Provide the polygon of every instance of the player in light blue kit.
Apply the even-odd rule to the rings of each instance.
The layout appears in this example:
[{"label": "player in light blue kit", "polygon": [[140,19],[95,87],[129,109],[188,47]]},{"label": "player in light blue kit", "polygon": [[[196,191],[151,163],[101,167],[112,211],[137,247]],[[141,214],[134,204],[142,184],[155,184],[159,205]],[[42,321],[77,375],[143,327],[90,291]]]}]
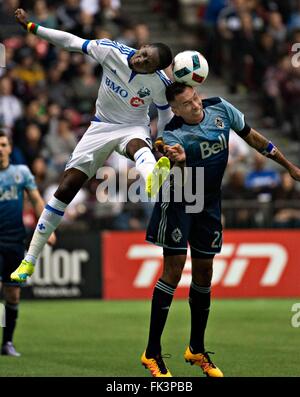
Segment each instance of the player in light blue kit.
[{"label": "player in light blue kit", "polygon": [[[9,158],[11,151],[11,145],[8,138],[4,132],[0,131],[0,284],[3,284],[3,293],[5,301],[5,309],[6,325],[3,329],[3,337],[1,350],[1,354],[17,357],[21,355],[15,349],[13,342],[13,335],[15,328],[18,315],[18,306],[20,298],[20,287],[19,283],[11,281],[10,274],[22,259],[24,254],[24,248],[25,230],[22,218],[23,208],[23,201],[24,191],[26,191],[32,204],[37,218],[44,209],[44,202],[37,189],[34,178],[29,169],[26,165],[10,165]],[[49,239],[48,243],[55,244],[55,235],[52,234]]]},{"label": "player in light blue kit", "polygon": [[48,203],[40,218],[25,258],[21,264],[11,276],[13,280],[21,282],[26,280],[33,272],[36,261],[49,236],[58,226],[61,221],[67,206],[73,199],[86,180],[93,177],[111,153],[115,150],[135,161],[136,168],[146,183],[146,193],[151,197],[155,197],[163,180],[168,176],[170,168],[169,158],[163,157],[157,161],[151,151],[152,145],[150,134],[150,120],[148,114],[149,107],[152,102],[156,104],[158,111],[158,128],[162,129],[173,116],[165,96],[165,87],[171,83],[162,70],[168,67],[172,61],[172,55],[169,47],[162,43],[156,43],[144,46],[138,50],[129,47],[120,43],[106,39],[96,40],[87,40],[63,31],[47,28],[28,21],[26,12],[22,9],[17,9],[15,15],[18,22],[24,29],[51,43],[67,50],[86,54],[102,65],[103,73],[96,103],[96,111],[89,127],[76,147],[67,165],[58,189]]},{"label": "player in light blue kit", "polygon": [[[149,338],[147,347],[141,358],[142,364],[156,377],[168,377],[172,375],[165,365],[161,353],[161,337],[175,290],[179,282],[186,259],[188,242],[191,250],[192,268],[192,279],[189,295],[189,301],[191,313],[191,325],[190,342],[184,354],[185,361],[200,367],[208,377],[223,377],[223,372],[212,363],[204,344],[204,335],[209,313],[211,294],[211,286],[213,258],[221,250],[222,242],[221,203],[221,184],[228,158],[228,147],[230,128],[242,137],[250,146],[283,166],[295,180],[300,181],[300,169],[285,158],[278,148],[246,123],[243,114],[224,99],[217,97],[201,100],[200,96],[193,88],[180,83],[174,83],[166,88],[166,96],[175,115],[171,122],[167,125],[162,135],[164,153],[180,168],[191,167],[194,172],[199,166],[204,168],[204,209],[197,213],[188,213],[185,202],[175,202],[171,195],[171,202],[156,202],[147,231],[147,241],[163,247],[164,261],[163,272],[154,289],[152,303]],[[197,174],[193,172],[192,179],[194,191],[201,181],[197,179]],[[173,183],[172,189],[177,188]]]}]

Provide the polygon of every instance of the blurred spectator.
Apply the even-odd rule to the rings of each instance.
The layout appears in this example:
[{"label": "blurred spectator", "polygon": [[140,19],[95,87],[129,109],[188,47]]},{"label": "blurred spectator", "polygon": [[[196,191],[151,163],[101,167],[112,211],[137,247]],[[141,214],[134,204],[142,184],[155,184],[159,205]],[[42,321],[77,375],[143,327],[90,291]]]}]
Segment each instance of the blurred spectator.
[{"label": "blurred spectator", "polygon": [[253,159],[254,163],[252,169],[246,176],[245,183],[245,187],[253,192],[259,200],[266,201],[270,201],[272,196],[273,191],[276,189],[280,182],[280,177],[278,172],[272,169],[267,169],[266,166],[267,158],[256,151]]},{"label": "blurred spectator", "polygon": [[49,185],[55,181],[56,176],[47,165],[43,157],[36,157],[33,161],[31,165],[31,170],[35,178],[36,183],[41,194],[43,194],[46,189]]},{"label": "blurred spectator", "polygon": [[120,34],[116,39],[116,41],[120,42],[128,46],[133,47],[134,47],[136,40],[135,29],[131,26],[124,26],[121,30]]},{"label": "blurred spectator", "polygon": [[291,67],[288,74],[286,74],[281,82],[281,94],[284,107],[286,122],[290,124],[290,134],[292,138],[299,141],[300,139],[300,115],[299,111],[300,107],[300,67]]},{"label": "blurred spectator", "polygon": [[135,41],[133,45],[134,48],[139,48],[144,45],[147,44],[149,44],[150,40],[150,31],[148,25],[144,23],[137,23],[139,24],[135,25],[134,31],[135,35]]},{"label": "blurred spectator", "polygon": [[73,104],[74,104],[80,113],[86,113],[91,115],[94,110],[94,102],[97,98],[98,88],[97,80],[93,72],[93,66],[88,63],[82,63],[78,68],[78,73],[76,77],[71,83]]},{"label": "blurred spectator", "polygon": [[67,162],[71,154],[75,148],[77,143],[76,138],[70,128],[70,124],[68,120],[64,118],[60,118],[58,122],[57,131],[51,134],[48,134],[45,139],[44,144],[43,152],[42,153],[44,158],[49,162],[49,166],[55,171],[57,175],[61,174],[64,169]]},{"label": "blurred spectator", "polygon": [[[80,0],[80,7],[81,9],[94,15],[95,14],[102,9],[100,8],[103,7],[102,2],[99,0]],[[110,5],[111,9],[115,10],[119,10],[119,9],[121,5],[121,1],[119,0],[111,0],[110,3]]]},{"label": "blurred spectator", "polygon": [[95,27],[95,36],[97,39],[101,39],[106,38],[112,40],[114,39],[113,32],[109,30],[109,28],[108,27],[104,27],[97,25]]},{"label": "blurred spectator", "polygon": [[47,55],[47,54],[49,47],[49,43],[44,40],[42,40],[36,36],[31,34],[32,35],[29,34],[25,36],[24,45],[22,45],[22,49],[18,53],[19,56],[28,49],[30,49],[33,55],[37,60],[42,61]]},{"label": "blurred spectator", "polygon": [[94,223],[93,227],[97,229],[114,229],[114,220],[122,211],[124,206],[125,196],[123,196],[123,192],[119,190],[119,174],[112,168],[105,168],[105,175],[100,175],[104,177],[99,179],[99,175],[98,175],[90,181],[89,188],[89,198],[87,202],[90,217],[92,218]]},{"label": "blurred spectator", "polygon": [[279,48],[283,47],[283,44],[286,38],[287,33],[287,29],[283,22],[282,16],[279,12],[275,11],[269,13],[269,17],[268,24],[269,22],[268,31],[272,37],[273,37]]},{"label": "blurred spectator", "polygon": [[230,92],[234,93],[240,88],[239,85],[245,85],[249,79],[245,74],[252,65],[255,54],[256,44],[258,33],[263,30],[264,23],[262,19],[255,10],[255,3],[242,0],[232,0],[227,7],[223,8],[219,15],[217,24],[223,45],[223,56],[225,63],[227,81]]},{"label": "blurred spectator", "polygon": [[[251,190],[246,188],[245,183],[245,171],[239,167],[235,167],[228,176],[226,184],[222,188],[222,197],[224,200],[224,204],[223,208],[226,227],[251,227],[255,226],[254,216],[253,216],[256,211],[255,207],[251,209],[247,203],[246,206],[242,200],[255,200],[255,194]],[[232,203],[235,202],[235,205],[231,205],[232,208],[226,209],[226,200]]]},{"label": "blurred spectator", "polygon": [[286,24],[289,19],[292,9],[292,5],[294,2],[294,0],[260,0],[261,4],[263,8],[264,14],[267,20],[269,13],[275,11],[279,12],[282,16],[284,23]]},{"label": "blurred spectator", "polygon": [[[80,11],[79,0],[66,0],[57,8],[56,13],[60,28],[61,29],[67,31],[74,29],[78,22],[78,17],[80,13]],[[82,9],[84,10],[87,8],[85,7]],[[90,0],[87,1],[90,2]]]},{"label": "blurred spectator", "polygon": [[162,1],[158,0],[152,0],[152,7],[151,7],[153,12],[161,16],[165,23],[169,23],[171,21],[179,21],[180,13],[180,9],[181,4],[180,0],[166,0]]},{"label": "blurred spectator", "polygon": [[273,36],[269,32],[265,31],[259,35],[255,50],[254,49],[255,58],[253,59],[254,65],[252,70],[253,74],[253,79],[256,85],[256,89],[261,89],[263,82],[264,84],[264,79],[267,68],[271,65],[275,65],[278,59],[279,49],[275,40]]},{"label": "blurred spectator", "polygon": [[57,26],[57,21],[56,17],[49,9],[46,1],[44,0],[36,0],[34,3],[33,14],[31,15],[30,20],[48,28],[53,28],[54,30]]},{"label": "blurred spectator", "polygon": [[290,15],[289,16],[288,25],[288,30],[291,31],[297,30],[300,29],[300,0],[295,0],[294,3],[294,7]]},{"label": "blurred spectator", "polygon": [[60,107],[70,106],[71,102],[72,94],[72,89],[68,83],[62,78],[63,74],[63,70],[59,67],[59,64],[53,64],[48,73],[47,78],[47,83],[50,88],[48,95],[49,101],[57,103]]},{"label": "blurred spectator", "polygon": [[105,27],[110,29],[114,34],[116,36],[124,26],[128,25],[129,21],[124,12],[121,12],[120,3],[117,3],[112,0],[99,0],[100,7],[99,11],[95,15],[95,20],[97,24]]},{"label": "blurred spectator", "polygon": [[219,15],[221,11],[227,4],[228,0],[208,0],[203,17],[201,23],[199,36],[199,41],[203,43],[204,53],[207,59],[208,63],[211,67],[215,74],[221,75],[221,41],[219,33],[216,27]]},{"label": "blurred spectator", "polygon": [[8,38],[10,38],[13,36],[23,36],[26,34],[19,27],[16,23],[14,16],[14,11],[20,7],[20,0],[4,0],[0,5],[0,24],[1,28],[0,33],[0,40],[1,42]]},{"label": "blurred spectator", "polygon": [[62,114],[62,109],[57,103],[53,102],[49,102],[48,105],[47,109],[47,113],[49,117],[48,128],[48,134],[50,134],[51,135],[56,133],[58,126],[59,119],[61,118]]},{"label": "blurred spectator", "polygon": [[95,37],[95,31],[94,33],[95,28],[94,21],[94,15],[84,11],[81,11],[78,18],[78,22],[73,28],[70,32],[71,33],[79,37],[87,39],[94,39]]},{"label": "blurred spectator", "polygon": [[36,157],[38,157],[42,148],[42,134],[40,129],[38,125],[31,123],[33,124],[28,124],[24,132],[24,138],[20,144],[19,143],[19,148],[20,148],[25,158],[26,162],[30,168],[32,164]]},{"label": "blurred spectator", "polygon": [[25,47],[19,50],[18,55],[20,61],[18,65],[14,70],[13,77],[18,80],[25,85],[24,99],[28,100],[33,99],[36,93],[36,89],[45,85],[46,79],[46,75],[44,70],[41,65],[37,60],[34,50],[28,47]]},{"label": "blurred spectator", "polygon": [[228,174],[235,170],[236,166],[246,169],[251,160],[252,153],[248,144],[237,134],[232,130],[230,132],[229,144],[229,148],[228,165],[226,171],[227,175]]},{"label": "blurred spectator", "polygon": [[[274,192],[273,197],[274,202],[275,200],[275,210],[274,214],[273,227],[282,228],[296,227],[300,228],[300,210],[298,205],[300,198],[300,193],[297,189],[295,180],[291,178],[288,172],[284,171],[281,175],[281,183]],[[289,203],[293,202],[293,205],[289,204]]]},{"label": "blurred spectator", "polygon": [[99,0],[80,0],[80,9],[85,11],[93,15],[95,15],[99,10],[100,9],[99,4]]},{"label": "blurred spectator", "polygon": [[[286,80],[292,66],[288,55],[284,55],[276,62],[278,63],[272,65],[267,68],[264,78],[262,102],[263,106],[264,114],[271,122],[271,126],[276,123],[278,127],[282,127],[285,121],[284,110],[285,105],[282,98],[281,93],[281,86],[282,82]],[[287,129],[283,128],[283,132]]]},{"label": "blurred spectator", "polygon": [[[134,202],[131,201],[128,196],[128,192],[130,192],[130,187],[132,187],[133,191],[136,192],[136,187],[132,185],[139,180],[140,177],[136,171],[134,174],[127,176],[127,181],[128,191],[124,192],[125,194],[123,206],[122,211],[115,218],[113,222],[114,228],[120,230],[140,230],[145,229],[153,208],[153,203],[147,202],[144,194],[144,188],[141,192],[141,187],[138,188],[137,193],[142,201]],[[136,176],[133,180],[131,176],[132,176]]]},{"label": "blurred spectator", "polygon": [[5,77],[0,78],[0,126],[10,137],[12,133],[12,128],[15,122],[18,118],[22,116],[23,111],[22,110],[22,105],[20,101],[17,97],[13,95],[13,86],[11,78]]},{"label": "blurred spectator", "polygon": [[27,105],[24,111],[23,116],[16,121],[14,126],[13,135],[13,140],[15,145],[20,146],[24,144],[24,132],[29,124],[33,124],[37,125],[40,129],[43,136],[47,133],[47,127],[48,117],[45,113],[45,109],[41,105],[38,100],[33,100]]}]

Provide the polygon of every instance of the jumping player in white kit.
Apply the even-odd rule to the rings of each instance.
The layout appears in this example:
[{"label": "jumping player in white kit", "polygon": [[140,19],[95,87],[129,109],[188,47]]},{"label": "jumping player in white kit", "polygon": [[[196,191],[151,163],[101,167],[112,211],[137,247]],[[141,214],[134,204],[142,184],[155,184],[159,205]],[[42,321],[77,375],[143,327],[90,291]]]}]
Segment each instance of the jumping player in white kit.
[{"label": "jumping player in white kit", "polygon": [[110,154],[115,150],[135,161],[137,169],[146,182],[146,192],[151,197],[155,196],[161,185],[168,175],[170,167],[169,158],[161,157],[157,163],[151,151],[151,143],[148,112],[149,105],[154,101],[158,110],[158,130],[162,130],[173,116],[165,96],[165,87],[172,83],[161,70],[169,66],[172,61],[172,55],[169,47],[161,43],[147,45],[138,50],[108,39],[96,40],[85,40],[69,33],[58,30],[46,28],[28,21],[26,12],[22,9],[17,9],[15,13],[16,20],[24,29],[48,41],[69,51],[85,53],[93,58],[102,65],[103,75],[96,104],[96,113],[89,127],[76,147],[67,165],[58,188],[46,206],[38,221],[37,226],[31,241],[28,252],[18,268],[11,275],[11,279],[22,283],[33,273],[35,264],[38,257],[52,232],[57,228],[64,214],[65,209],[75,196],[86,180],[92,178]]}]

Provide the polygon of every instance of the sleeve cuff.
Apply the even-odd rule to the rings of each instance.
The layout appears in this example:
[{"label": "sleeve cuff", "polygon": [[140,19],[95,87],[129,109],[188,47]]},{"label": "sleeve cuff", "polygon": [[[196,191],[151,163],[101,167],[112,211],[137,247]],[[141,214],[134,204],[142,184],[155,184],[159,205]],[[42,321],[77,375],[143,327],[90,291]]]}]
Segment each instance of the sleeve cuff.
[{"label": "sleeve cuff", "polygon": [[160,110],[165,110],[169,108],[171,106],[169,104],[163,105],[159,105],[155,104],[156,107]]},{"label": "sleeve cuff", "polygon": [[90,42],[90,40],[86,40],[82,45],[82,49],[83,53],[87,54],[88,55],[87,49],[88,45]]},{"label": "sleeve cuff", "polygon": [[240,131],[236,131],[236,132],[239,136],[243,138],[247,136],[250,133],[251,129],[251,128],[246,122],[244,128]]}]

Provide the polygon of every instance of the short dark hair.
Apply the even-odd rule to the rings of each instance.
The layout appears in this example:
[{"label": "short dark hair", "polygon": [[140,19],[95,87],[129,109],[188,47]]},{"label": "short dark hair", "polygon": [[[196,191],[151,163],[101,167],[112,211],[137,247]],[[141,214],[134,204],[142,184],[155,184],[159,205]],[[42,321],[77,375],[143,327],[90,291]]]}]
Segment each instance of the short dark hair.
[{"label": "short dark hair", "polygon": [[8,141],[10,145],[12,145],[12,141],[10,137],[2,130],[0,130],[0,138],[3,137],[7,138]]},{"label": "short dark hair", "polygon": [[172,62],[173,59],[171,50],[166,44],[162,43],[153,43],[149,45],[152,47],[157,48],[159,56],[159,63],[158,68],[160,69],[164,69],[168,67]]},{"label": "short dark hair", "polygon": [[174,101],[176,96],[184,92],[187,87],[191,87],[189,85],[179,82],[173,82],[172,84],[166,87],[166,92],[165,90],[166,98],[169,103]]}]

